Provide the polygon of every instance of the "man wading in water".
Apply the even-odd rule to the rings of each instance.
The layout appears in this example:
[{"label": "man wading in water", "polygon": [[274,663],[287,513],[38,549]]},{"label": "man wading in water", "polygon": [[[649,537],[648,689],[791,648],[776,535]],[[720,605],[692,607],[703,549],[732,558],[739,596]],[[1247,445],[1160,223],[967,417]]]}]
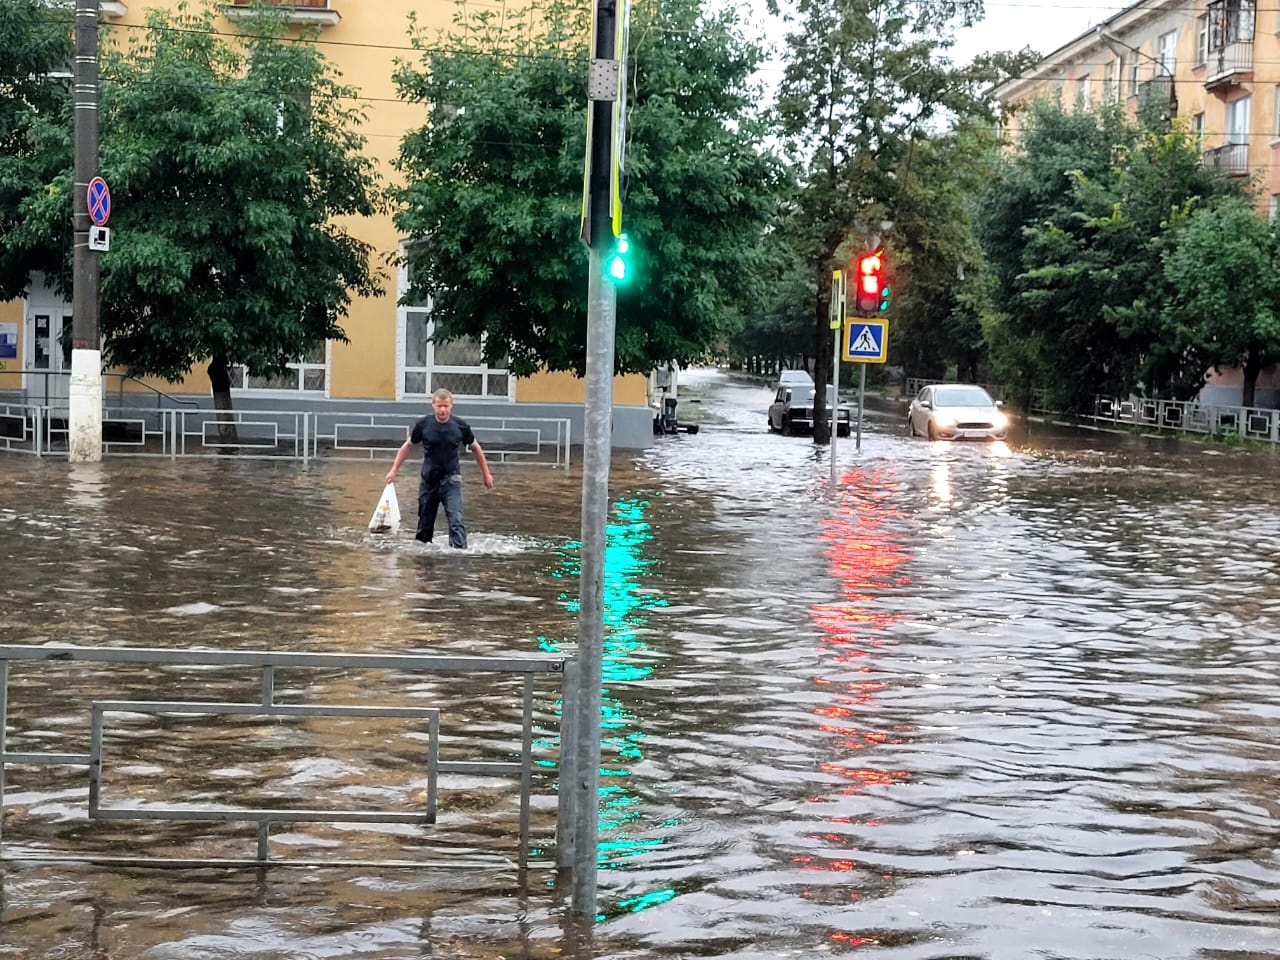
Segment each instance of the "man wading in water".
[{"label": "man wading in water", "polygon": [[467,535],[463,517],[462,479],[460,471],[459,452],[464,447],[469,447],[481,471],[484,487],[492,489],[494,481],[482,449],[476,440],[470,426],[463,420],[452,415],[453,397],[450,391],[441,388],[432,394],[432,415],[423,418],[414,424],[407,439],[397,452],[394,462],[385,479],[386,484],[393,483],[401,466],[410,454],[414,445],[421,443],[424,449],[418,500],[418,521],[415,539],[425,543],[431,542],[439,505],[443,503],[448,526],[450,547],[461,549],[467,547]]}]

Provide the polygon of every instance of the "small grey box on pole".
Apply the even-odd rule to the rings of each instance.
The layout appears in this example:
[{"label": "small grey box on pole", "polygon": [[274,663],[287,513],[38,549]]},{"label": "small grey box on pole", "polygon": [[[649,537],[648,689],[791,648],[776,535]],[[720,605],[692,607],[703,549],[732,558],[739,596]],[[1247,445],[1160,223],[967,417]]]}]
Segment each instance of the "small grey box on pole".
[{"label": "small grey box on pole", "polygon": [[71,462],[99,462],[102,458],[102,423],[103,387],[99,322],[99,254],[89,248],[91,223],[88,190],[97,173],[99,144],[98,117],[99,68],[98,63],[98,0],[76,0],[75,18],[73,231],[74,235],[72,365],[69,387],[69,458]]}]

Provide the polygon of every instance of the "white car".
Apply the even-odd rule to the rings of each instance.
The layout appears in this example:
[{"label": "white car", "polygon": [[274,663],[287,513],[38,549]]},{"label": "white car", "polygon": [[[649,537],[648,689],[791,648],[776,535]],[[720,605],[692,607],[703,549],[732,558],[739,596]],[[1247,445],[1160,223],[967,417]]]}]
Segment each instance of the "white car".
[{"label": "white car", "polygon": [[911,436],[927,436],[930,440],[979,439],[1002,440],[1006,438],[1009,421],[1008,416],[1000,409],[1001,403],[993,399],[982,386],[970,384],[941,383],[924,386],[910,404],[907,415],[908,430]]}]

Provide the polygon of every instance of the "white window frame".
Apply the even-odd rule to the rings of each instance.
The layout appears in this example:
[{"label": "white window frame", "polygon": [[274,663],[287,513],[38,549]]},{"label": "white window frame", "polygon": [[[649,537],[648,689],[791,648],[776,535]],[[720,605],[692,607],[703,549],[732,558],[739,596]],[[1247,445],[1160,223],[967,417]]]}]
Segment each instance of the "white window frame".
[{"label": "white window frame", "polygon": [[[480,376],[482,393],[477,395],[454,392],[455,397],[469,401],[515,402],[515,377],[505,368],[490,367],[483,362],[477,365],[436,365],[435,360],[435,343],[429,339],[425,366],[410,366],[406,364],[409,313],[431,312],[430,300],[424,305],[404,303],[405,295],[409,287],[407,259],[408,248],[416,241],[403,240],[398,244],[396,330],[396,400],[421,398],[425,399],[431,395],[432,374],[437,373],[449,373]],[[426,391],[421,393],[407,391],[405,386],[406,378],[409,373],[421,373],[425,375]],[[506,392],[497,394],[488,392],[490,376],[506,378]],[[434,324],[428,320],[428,337],[434,335]],[[486,339],[482,336],[481,343],[482,349]]]},{"label": "white window frame", "polygon": [[1206,13],[1197,17],[1197,41],[1196,50],[1197,66],[1208,64],[1210,50],[1210,15]]},{"label": "white window frame", "polygon": [[1139,90],[1141,81],[1141,63],[1137,59],[1129,65],[1128,96],[1136,96]]},{"label": "white window frame", "polygon": [[1173,30],[1160,36],[1158,40],[1158,46],[1159,54],[1157,58],[1167,72],[1166,76],[1170,78],[1174,77],[1176,72],[1176,62],[1177,30]]},{"label": "white window frame", "polygon": [[1203,111],[1194,115],[1191,120],[1191,132],[1198,145],[1203,149],[1205,134],[1205,115]]},{"label": "white window frame", "polygon": [[[322,362],[312,362],[300,361],[290,362],[287,366],[294,374],[297,385],[292,388],[276,386],[270,387],[260,387],[248,386],[249,376],[247,368],[242,364],[230,364],[231,379],[234,383],[238,379],[242,386],[232,386],[233,395],[246,394],[257,396],[271,396],[288,397],[302,395],[330,398],[331,376],[332,341],[325,341],[324,358]],[[304,388],[306,372],[320,370],[324,375],[324,389],[308,389]]]},{"label": "white window frame", "polygon": [[1280,193],[1272,193],[1269,199],[1268,219],[1273,222],[1280,213]]},{"label": "white window frame", "polygon": [[1251,96],[1248,95],[1226,103],[1224,123],[1224,144],[1248,144],[1250,130]]}]

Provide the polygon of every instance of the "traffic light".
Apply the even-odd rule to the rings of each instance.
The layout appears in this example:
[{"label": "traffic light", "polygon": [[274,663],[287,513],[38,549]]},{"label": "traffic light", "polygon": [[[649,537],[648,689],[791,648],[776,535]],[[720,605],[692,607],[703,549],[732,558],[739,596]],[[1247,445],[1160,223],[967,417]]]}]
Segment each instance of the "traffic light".
[{"label": "traffic light", "polygon": [[628,277],[630,265],[629,261],[630,245],[626,234],[622,233],[616,239],[614,248],[607,261],[607,275],[616,283],[625,282]]},{"label": "traffic light", "polygon": [[887,308],[888,298],[888,289],[884,276],[884,249],[880,248],[873,252],[859,255],[856,262],[855,275],[856,288],[855,301],[856,311],[862,315],[873,315]]}]

